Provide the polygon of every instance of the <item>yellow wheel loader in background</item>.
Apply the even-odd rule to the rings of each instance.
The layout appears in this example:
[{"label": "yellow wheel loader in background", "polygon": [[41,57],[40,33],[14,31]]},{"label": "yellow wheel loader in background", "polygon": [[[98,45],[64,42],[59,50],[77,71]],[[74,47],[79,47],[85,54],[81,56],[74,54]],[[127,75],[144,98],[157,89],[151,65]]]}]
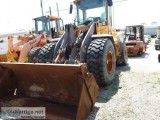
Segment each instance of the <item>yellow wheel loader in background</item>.
[{"label": "yellow wheel loader in background", "polygon": [[[22,36],[18,36],[18,39],[16,40],[20,40],[18,42],[14,44],[13,41],[14,38],[11,36],[8,37],[8,49],[6,53],[7,54],[1,54],[0,57],[0,61],[3,62],[9,61],[12,62],[28,62],[28,54],[32,48],[36,47],[41,47],[47,43],[48,42],[53,42],[58,41],[58,40],[63,33],[64,32],[63,27],[63,21],[61,18],[53,16],[43,16],[34,19],[35,23],[35,34],[26,34]],[[61,28],[60,26],[61,24]],[[34,48],[36,49],[38,48]]]},{"label": "yellow wheel loader in background", "polygon": [[[0,65],[0,106],[15,107],[46,107],[46,118],[54,120],[84,120],[90,112],[94,105],[95,104],[98,93],[99,86],[103,86],[112,82],[115,74],[116,64],[120,64],[124,65],[127,64],[127,57],[126,50],[123,37],[123,33],[119,32],[119,33],[111,28],[111,23],[109,18],[111,18],[109,10],[111,9],[112,4],[112,0],[103,0],[99,1],[87,0],[83,1],[81,0],[73,1],[77,8],[77,21],[79,21],[79,10],[93,9],[94,8],[103,7],[104,9],[102,17],[102,21],[92,21],[88,25],[79,24],[75,25],[71,24],[65,24],[65,32],[57,42],[47,44],[33,52],[30,51],[29,56],[31,55],[32,62],[36,63],[15,63],[1,62]],[[83,15],[84,19],[85,21],[85,15]],[[50,47],[51,44],[54,47]]]}]

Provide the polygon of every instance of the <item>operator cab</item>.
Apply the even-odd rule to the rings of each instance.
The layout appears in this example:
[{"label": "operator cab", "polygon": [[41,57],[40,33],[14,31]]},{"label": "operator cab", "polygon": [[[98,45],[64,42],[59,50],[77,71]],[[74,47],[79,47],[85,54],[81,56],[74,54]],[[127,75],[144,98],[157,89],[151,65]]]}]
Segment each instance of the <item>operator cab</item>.
[{"label": "operator cab", "polygon": [[[111,16],[108,15],[112,15],[107,13],[109,12],[105,9],[109,9],[106,7],[110,6],[108,7],[111,8],[109,7],[113,5],[112,0],[98,0],[97,2],[93,2],[93,0],[74,0],[74,2],[73,2],[76,6],[76,21],[75,19],[77,25],[88,25],[92,23],[93,22],[97,22],[102,23],[106,25],[106,23],[109,21],[113,21],[108,19],[111,19]],[[71,8],[73,7],[70,7],[71,12],[72,11]],[[109,24],[112,26],[110,23]],[[110,9],[108,10],[110,11]]]},{"label": "operator cab", "polygon": [[[63,20],[61,18],[53,16],[42,16],[34,19],[35,21],[35,32],[36,34],[40,34],[44,32],[47,34],[47,37],[55,38],[59,38],[61,34],[63,34],[62,30],[63,32],[64,28],[63,30]],[[61,25],[62,27],[60,27]]]}]

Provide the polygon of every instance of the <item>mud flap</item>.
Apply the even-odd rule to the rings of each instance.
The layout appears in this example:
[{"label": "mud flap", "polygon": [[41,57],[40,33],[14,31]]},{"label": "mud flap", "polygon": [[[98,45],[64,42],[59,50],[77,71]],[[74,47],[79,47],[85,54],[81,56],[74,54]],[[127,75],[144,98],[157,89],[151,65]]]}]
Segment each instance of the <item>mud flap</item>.
[{"label": "mud flap", "polygon": [[[12,83],[16,85],[16,96],[14,95],[13,99],[8,99],[13,101],[17,101],[20,99],[25,102],[23,102],[19,103],[19,106],[23,106],[28,107],[28,106],[37,107],[42,106],[46,107],[46,115],[47,119],[58,119],[62,120],[69,119],[74,119],[81,120],[85,119],[94,105],[95,103],[98,92],[98,86],[92,74],[87,71],[87,69],[86,64],[75,65],[53,64],[41,64],[35,63],[37,64],[27,63],[0,63],[0,66],[12,72],[12,77],[9,78],[10,81],[14,81],[14,83]],[[13,102],[9,102],[9,100],[7,106],[15,106]],[[4,100],[5,102],[6,96],[5,99],[1,99],[0,102],[2,104]],[[0,78],[2,78],[2,75],[0,74]],[[2,106],[0,103],[0,108]],[[4,87],[2,86],[0,85],[0,87]],[[2,69],[1,72],[3,72]],[[34,101],[37,100],[37,102]]]}]

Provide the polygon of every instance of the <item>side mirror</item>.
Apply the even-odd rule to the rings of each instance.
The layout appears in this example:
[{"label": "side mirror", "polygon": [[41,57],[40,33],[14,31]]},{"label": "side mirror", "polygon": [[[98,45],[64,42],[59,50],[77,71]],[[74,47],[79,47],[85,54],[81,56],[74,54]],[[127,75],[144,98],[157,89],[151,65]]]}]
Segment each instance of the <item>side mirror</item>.
[{"label": "side mirror", "polygon": [[112,6],[113,5],[113,1],[111,0],[107,0],[108,6]]},{"label": "side mirror", "polygon": [[73,8],[73,4],[70,4],[69,14],[72,14]]}]

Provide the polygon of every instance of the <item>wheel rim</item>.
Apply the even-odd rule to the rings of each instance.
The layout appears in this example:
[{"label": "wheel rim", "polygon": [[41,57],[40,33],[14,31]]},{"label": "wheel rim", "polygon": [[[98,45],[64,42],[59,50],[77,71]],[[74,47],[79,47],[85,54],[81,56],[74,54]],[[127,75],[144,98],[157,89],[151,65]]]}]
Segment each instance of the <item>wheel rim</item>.
[{"label": "wheel rim", "polygon": [[106,57],[106,65],[108,73],[110,74],[112,70],[113,66],[113,61],[114,57],[112,52],[113,51],[109,50]]}]

